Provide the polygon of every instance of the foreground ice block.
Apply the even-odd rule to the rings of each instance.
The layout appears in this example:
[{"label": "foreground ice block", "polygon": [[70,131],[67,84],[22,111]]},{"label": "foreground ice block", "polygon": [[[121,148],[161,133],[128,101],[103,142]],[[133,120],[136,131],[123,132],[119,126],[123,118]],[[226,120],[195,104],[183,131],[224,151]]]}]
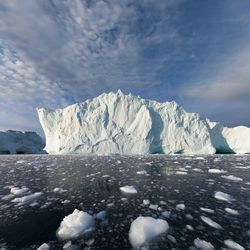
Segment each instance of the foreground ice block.
[{"label": "foreground ice block", "polygon": [[116,93],[105,93],[93,99],[86,100],[85,102],[69,106],[63,109],[51,110],[40,108],[37,109],[40,121],[46,137],[46,145],[45,150],[51,154],[71,154],[75,153],[82,154],[150,154],[157,153],[170,154],[174,153],[201,154],[212,154],[216,151],[210,139],[210,131],[207,122],[200,118],[198,114],[188,113],[174,102],[159,103],[155,101],[147,100],[141,98],[130,94],[126,95],[119,91]]},{"label": "foreground ice block", "polygon": [[0,154],[26,154],[43,153],[44,143],[43,139],[37,134],[34,132],[24,132],[9,130],[4,132],[0,131]]}]

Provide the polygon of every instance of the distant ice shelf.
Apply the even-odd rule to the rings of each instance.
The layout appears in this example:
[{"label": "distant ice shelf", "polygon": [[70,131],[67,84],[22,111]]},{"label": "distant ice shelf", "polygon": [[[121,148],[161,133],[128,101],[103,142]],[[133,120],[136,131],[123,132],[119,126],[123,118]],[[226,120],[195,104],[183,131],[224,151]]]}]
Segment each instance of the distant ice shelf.
[{"label": "distant ice shelf", "polygon": [[224,153],[250,153],[250,128],[245,127],[227,128],[217,123],[202,119],[198,114],[186,112],[183,108],[174,102],[169,102],[161,103],[151,100],[147,100],[130,94],[125,96],[120,90],[116,93],[105,93],[95,98],[84,101],[86,102],[71,105],[63,109],[50,110],[43,108],[37,108],[40,122],[46,137],[46,145],[45,150],[50,154],[98,154],[102,155],[117,154],[212,154],[217,152]]},{"label": "distant ice shelf", "polygon": [[25,132],[10,130],[4,132],[0,130],[0,154],[29,154],[42,153],[46,153],[43,151],[44,145],[45,145],[43,140],[39,135],[34,132]]}]

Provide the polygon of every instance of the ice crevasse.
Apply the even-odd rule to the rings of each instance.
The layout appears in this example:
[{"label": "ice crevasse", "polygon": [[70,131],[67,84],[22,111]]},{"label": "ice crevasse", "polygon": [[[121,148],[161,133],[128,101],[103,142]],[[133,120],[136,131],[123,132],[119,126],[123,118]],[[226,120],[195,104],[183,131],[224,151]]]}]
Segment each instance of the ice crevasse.
[{"label": "ice crevasse", "polygon": [[[219,124],[203,119],[196,113],[188,113],[180,106],[174,102],[167,102],[161,103],[151,100],[147,100],[130,94],[126,95],[119,91],[116,93],[105,93],[95,98],[87,100],[81,103],[75,104],[62,109],[51,110],[44,108],[37,108],[38,116],[46,137],[46,145],[45,150],[50,154],[98,154],[102,155],[115,154],[213,154],[217,151],[228,153],[250,153],[250,128],[245,127],[233,128],[226,128]],[[244,144],[241,143],[244,137]]]}]

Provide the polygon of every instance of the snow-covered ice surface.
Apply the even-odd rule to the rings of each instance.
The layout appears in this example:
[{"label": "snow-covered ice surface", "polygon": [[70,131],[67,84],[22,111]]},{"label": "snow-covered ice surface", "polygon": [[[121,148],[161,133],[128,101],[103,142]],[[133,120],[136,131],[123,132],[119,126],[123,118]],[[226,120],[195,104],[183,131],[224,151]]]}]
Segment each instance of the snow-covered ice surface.
[{"label": "snow-covered ice surface", "polygon": [[[141,216],[165,220],[170,227],[166,232],[151,239],[147,238],[147,249],[250,249],[250,155],[221,155],[199,156],[183,155],[167,156],[161,155],[139,156],[90,156],[70,155],[66,156],[58,155],[9,155],[0,157],[0,246],[9,249],[37,249],[45,243],[52,249],[131,249],[132,245],[129,239],[129,233],[132,222]],[[79,230],[79,236],[64,240],[57,237],[58,230],[64,218],[72,214],[76,208],[88,214],[94,225],[93,229],[87,232]],[[131,195],[121,192],[120,188],[125,186],[133,186],[138,192]],[[76,228],[83,229],[75,217],[70,220]],[[214,173],[208,169],[220,169],[220,173]],[[177,174],[183,171],[187,174]]]}]

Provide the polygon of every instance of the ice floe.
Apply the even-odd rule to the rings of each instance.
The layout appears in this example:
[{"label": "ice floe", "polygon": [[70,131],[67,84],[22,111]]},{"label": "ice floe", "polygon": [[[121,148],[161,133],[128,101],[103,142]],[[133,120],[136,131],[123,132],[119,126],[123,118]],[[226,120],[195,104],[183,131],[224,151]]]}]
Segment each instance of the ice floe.
[{"label": "ice floe", "polygon": [[161,219],[157,219],[150,217],[144,217],[140,216],[132,222],[129,232],[129,239],[131,244],[134,248],[138,248],[144,245],[152,240],[152,239],[165,232],[169,229],[169,225],[168,225],[167,221]]},{"label": "ice floe", "polygon": [[211,243],[204,240],[202,240],[198,238],[196,238],[193,243],[196,248],[200,250],[213,250],[215,249],[213,245]]},{"label": "ice floe", "polygon": [[221,176],[222,178],[233,181],[238,182],[243,181],[243,179],[239,177],[237,177],[233,175],[230,175],[226,176],[225,175]]},{"label": "ice floe", "polygon": [[18,197],[12,200],[12,202],[14,202],[22,204],[32,203],[40,197],[43,193],[41,192],[35,192],[35,193],[21,197]]},{"label": "ice floe", "polygon": [[209,169],[208,172],[211,173],[218,174],[222,173],[226,173],[227,171],[220,169]]},{"label": "ice floe", "polygon": [[17,187],[13,187],[10,189],[10,193],[17,196],[21,195],[25,193],[29,192],[29,189],[26,187],[19,188]]},{"label": "ice floe", "polygon": [[37,248],[37,250],[49,250],[50,248],[50,247],[47,243],[43,243],[40,247]]},{"label": "ice floe", "polygon": [[236,210],[226,207],[225,210],[226,212],[232,215],[236,215],[234,216],[239,215],[239,212]]},{"label": "ice floe", "polygon": [[75,209],[72,213],[67,216],[65,216],[59,227],[57,231],[57,235],[59,239],[65,240],[74,239],[79,237],[87,232],[89,232],[94,228],[95,224],[94,217],[85,212]]},{"label": "ice floe", "polygon": [[224,240],[224,242],[225,246],[229,248],[231,250],[245,250],[245,248],[239,244],[234,241],[230,239],[226,239],[228,240]]},{"label": "ice floe", "polygon": [[216,191],[214,195],[214,199],[215,198],[219,200],[228,202],[232,202],[233,200],[232,196],[226,193],[220,191]]},{"label": "ice floe", "polygon": [[216,229],[222,229],[221,225],[219,225],[219,224],[208,217],[204,216],[200,216],[201,220],[205,223],[211,227],[215,228]]},{"label": "ice floe", "polygon": [[120,187],[120,190],[124,193],[132,194],[136,194],[137,192],[137,191],[134,186],[124,185],[126,186]]}]

